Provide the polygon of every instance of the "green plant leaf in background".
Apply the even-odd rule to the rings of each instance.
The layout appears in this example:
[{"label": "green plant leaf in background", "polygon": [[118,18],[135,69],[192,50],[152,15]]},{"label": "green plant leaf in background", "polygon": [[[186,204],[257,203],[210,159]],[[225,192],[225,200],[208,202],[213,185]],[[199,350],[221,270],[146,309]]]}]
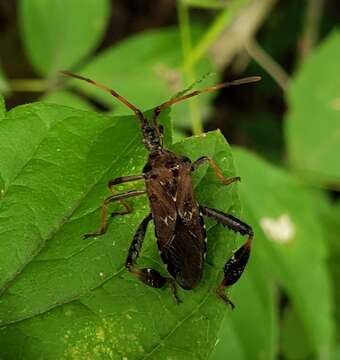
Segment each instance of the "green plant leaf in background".
[{"label": "green plant leaf in background", "polygon": [[[339,285],[340,269],[339,265],[340,261],[340,236],[339,238],[340,230],[340,200],[334,203],[336,204],[331,204],[328,208],[324,208],[322,212],[322,218],[324,225],[325,231],[325,235],[327,239],[330,249],[328,258],[331,277],[333,283],[334,291],[335,304],[340,304],[340,290]],[[337,305],[334,310],[334,319],[336,322],[337,329],[336,333],[338,345],[340,342],[340,309]]]},{"label": "green plant leaf in background", "polygon": [[243,180],[240,185],[241,197],[245,212],[245,220],[254,225],[256,237],[254,244],[254,255],[267,266],[269,276],[274,276],[287,294],[304,329],[307,339],[316,358],[329,358],[332,350],[334,335],[332,288],[326,264],[327,249],[325,235],[319,212],[319,208],[323,201],[321,196],[299,182],[287,172],[272,165],[245,150],[237,149],[234,153],[239,174]]},{"label": "green plant leaf in background", "polygon": [[[224,314],[230,310],[216,297],[214,290],[221,278],[221,271],[226,260],[236,246],[233,233],[212,222],[207,221],[208,229],[209,247],[204,277],[198,288],[191,292],[179,291],[184,303],[177,306],[168,289],[152,289],[137,281],[123,266],[132,237],[139,223],[149,210],[145,196],[131,201],[134,210],[132,214],[114,218],[106,234],[98,239],[82,240],[82,234],[97,228],[100,220],[100,208],[103,197],[107,195],[106,183],[112,177],[140,173],[145,161],[146,152],[142,144],[137,121],[132,117],[110,117],[54,105],[37,103],[12,109],[0,123],[0,164],[1,194],[0,211],[1,235],[0,272],[1,276],[0,317],[0,358],[5,359],[69,358],[73,359],[94,358],[165,359],[179,356],[183,359],[206,359],[211,352]],[[211,169],[206,166],[199,169],[194,178],[198,200],[202,203],[235,214],[240,210],[236,186],[222,187]],[[229,147],[218,131],[203,136],[184,140],[174,148],[194,159],[204,154],[212,156],[223,169],[226,176],[235,174]],[[153,266],[164,274],[164,268],[160,260],[151,228],[147,236],[139,264]],[[119,190],[130,189],[143,185],[126,184]],[[163,120],[169,132],[169,119],[163,116]]]},{"label": "green plant leaf in background", "polygon": [[74,108],[84,110],[94,110],[90,103],[84,99],[80,96],[71,92],[63,90],[60,90],[56,91],[52,91],[42,98],[42,101],[57,104],[62,104],[65,106],[73,107]]},{"label": "green plant leaf in background", "polygon": [[296,314],[293,308],[290,306],[285,308],[283,313],[282,320],[282,325],[281,329],[282,333],[281,338],[281,345],[282,353],[287,360],[306,360],[314,358],[313,353],[313,349],[310,343],[306,334],[305,328]]},{"label": "green plant leaf in background", "polygon": [[277,358],[279,338],[278,331],[278,300],[276,294],[277,292],[274,286],[273,278],[267,265],[262,260],[255,248],[251,256],[251,260],[246,273],[243,275],[242,280],[235,285],[232,293],[233,299],[237,305],[235,311],[226,313],[219,332],[215,348],[209,360],[221,360],[225,359],[242,360],[252,359],[257,360],[264,359],[268,360]]},{"label": "green plant leaf in background", "polygon": [[306,177],[321,184],[339,187],[340,183],[340,163],[339,159],[340,147],[340,77],[338,76],[340,59],[340,30],[334,30],[301,66],[295,78],[291,82],[288,94],[289,111],[286,120],[286,138],[289,154],[289,159],[292,166]]},{"label": "green plant leaf in background", "polygon": [[21,34],[27,54],[36,72],[41,75],[50,78],[54,76],[59,71],[63,69],[70,69],[82,60],[95,48],[102,37],[105,29],[110,12],[109,0],[70,0],[66,2],[61,2],[57,0],[46,1],[34,0],[21,0],[19,4]]}]

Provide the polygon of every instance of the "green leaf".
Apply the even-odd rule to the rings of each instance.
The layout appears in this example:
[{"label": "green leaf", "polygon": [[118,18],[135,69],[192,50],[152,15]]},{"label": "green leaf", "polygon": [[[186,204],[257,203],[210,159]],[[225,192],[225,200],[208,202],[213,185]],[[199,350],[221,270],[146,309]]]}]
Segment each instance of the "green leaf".
[{"label": "green leaf", "polygon": [[291,83],[288,93],[288,100],[289,110],[286,121],[286,137],[291,165],[304,176],[310,178],[319,183],[334,186],[340,184],[340,163],[338,157],[340,150],[340,78],[337,74],[340,61],[340,32],[336,29],[326,39],[302,65],[297,74]]},{"label": "green leaf", "polygon": [[5,118],[6,111],[6,107],[4,98],[0,93],[0,119],[1,121],[4,117]]},{"label": "green leaf", "polygon": [[340,344],[338,344],[336,350],[334,352],[332,359],[335,360],[340,360]]},{"label": "green leaf", "polygon": [[[192,291],[178,290],[184,303],[177,306],[168,288],[156,289],[145,286],[123,268],[128,248],[139,223],[149,210],[145,196],[129,201],[134,210],[131,214],[113,218],[106,234],[100,238],[83,240],[81,234],[98,229],[100,219],[100,208],[103,198],[108,195],[107,180],[118,176],[141,173],[146,156],[137,122],[133,117],[110,117],[54,105],[37,103],[12,109],[0,123],[0,173],[3,185],[0,206],[1,233],[0,278],[2,292],[0,298],[0,357],[6,359],[68,358],[73,359],[93,358],[166,359],[170,357],[185,359],[207,358],[216,340],[216,335],[224,313],[231,311],[215,295],[214,290],[221,279],[221,269],[235,246],[234,233],[207,221],[210,242],[204,276],[198,288]],[[239,204],[235,186],[223,187],[209,167],[203,166],[194,177],[198,201],[234,214],[238,212]],[[195,159],[204,154],[212,155],[228,177],[234,173],[230,149],[220,133],[214,132],[203,136],[187,139],[175,146],[175,149]],[[166,274],[158,253],[153,233],[151,228],[145,241],[139,264],[152,266]],[[162,122],[167,125],[165,134],[169,134],[169,118],[163,115]],[[118,190],[138,188],[143,184],[129,184]],[[118,204],[112,204],[112,211],[120,209]]]},{"label": "green leaf", "polygon": [[[331,278],[333,284],[334,292],[335,304],[340,304],[340,290],[338,284],[340,273],[339,262],[340,264],[340,244],[339,240],[340,228],[340,203],[338,200],[336,203],[331,205],[327,208],[322,210],[322,217],[324,229],[330,250],[328,260]],[[337,329],[336,334],[337,338],[336,339],[339,344],[340,342],[340,309],[337,305],[334,310],[334,320],[336,321],[336,325]]]},{"label": "green leaf", "polygon": [[295,360],[297,359],[302,360],[313,359],[313,353],[312,348],[310,344],[306,335],[305,330],[300,320],[296,315],[294,310],[290,306],[284,310],[282,324],[282,336],[281,345],[282,353],[285,359],[290,360]]},{"label": "green leaf", "polygon": [[[183,76],[180,66],[182,62],[181,38],[179,32],[176,28],[161,29],[146,31],[131,37],[97,55],[91,62],[76,71],[81,74],[103,83],[115,90],[140,109],[151,108],[169,99],[176,93],[184,88]],[[72,80],[72,86],[94,97],[108,107],[114,109],[114,113],[127,115],[132,112],[125,106],[106,93],[84,82],[77,80]],[[181,126],[189,124],[189,102],[184,102],[173,107],[172,112],[174,121]],[[212,63],[204,58],[197,66],[196,77],[200,78],[210,72],[214,71]],[[213,97],[202,95],[200,99],[201,112],[206,114],[209,100]],[[201,32],[200,28],[193,28],[193,34],[196,39]],[[215,83],[218,79],[216,75],[209,77],[209,82]]]},{"label": "green leaf", "polygon": [[242,180],[240,186],[242,202],[245,209],[245,219],[254,226],[256,236],[254,246],[257,250],[257,256],[262,258],[262,262],[267,265],[269,273],[275,277],[288,295],[296,314],[299,318],[314,352],[317,358],[328,358],[330,353],[334,334],[334,325],[332,317],[333,307],[331,285],[326,264],[326,243],[319,213],[319,207],[323,203],[322,198],[316,193],[300,183],[288,173],[266,162],[244,150],[238,149],[235,153],[237,167]]},{"label": "green leaf", "polygon": [[61,2],[57,0],[46,1],[34,0],[21,0],[19,9],[20,15],[21,34],[27,54],[36,72],[42,76],[53,77],[58,71],[70,68],[77,64],[87,56],[98,44],[103,35],[110,12],[109,0],[70,0],[66,2]]},{"label": "green leaf", "polygon": [[234,359],[232,360],[263,359],[269,360],[277,358],[278,340],[278,319],[277,298],[270,269],[263,263],[257,247],[254,247],[247,270],[240,281],[232,287],[232,298],[237,305],[234,311],[225,314],[217,339],[217,343],[209,360]]},{"label": "green leaf", "polygon": [[88,102],[78,95],[68,91],[57,90],[59,91],[54,91],[49,93],[41,99],[42,101],[61,105],[69,106],[77,109],[86,110],[93,110],[93,108],[90,104],[89,102]]}]

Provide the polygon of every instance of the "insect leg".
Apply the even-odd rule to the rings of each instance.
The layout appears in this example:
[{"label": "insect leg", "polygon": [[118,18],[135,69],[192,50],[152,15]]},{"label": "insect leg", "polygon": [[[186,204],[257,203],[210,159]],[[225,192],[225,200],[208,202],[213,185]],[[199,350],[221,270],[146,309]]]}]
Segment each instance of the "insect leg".
[{"label": "insect leg", "polygon": [[139,180],[144,179],[144,175],[142,174],[140,175],[124,176],[113,179],[112,179],[108,182],[108,186],[110,190],[115,185],[132,181],[136,181]]},{"label": "insect leg", "polygon": [[249,257],[254,234],[252,228],[238,219],[231,215],[223,213],[223,212],[203,206],[200,207],[203,214],[215,220],[224,226],[243,235],[247,235],[249,237],[246,241],[233,255],[226,263],[224,267],[224,278],[216,290],[216,293],[228,304],[234,309],[234,306],[225,293],[225,289],[238,281],[244,270],[247,264]]},{"label": "insect leg", "polygon": [[216,175],[224,185],[229,185],[234,182],[236,181],[240,181],[240,177],[237,176],[233,177],[225,178],[221,170],[216,163],[211,157],[207,156],[203,156],[198,159],[192,164],[192,171],[194,171],[200,166],[207,161],[209,162],[209,163]]},{"label": "insect leg", "polygon": [[[113,187],[116,185],[123,183],[144,179],[144,175],[140,175],[136,175],[119,177],[114,179],[111,179],[108,183],[108,187],[113,195],[117,194]],[[127,214],[132,212],[132,209],[126,201],[120,199],[120,203],[125,207],[125,210],[117,212],[113,212],[110,217],[112,217],[116,215],[122,215]]]},{"label": "insect leg", "polygon": [[[144,190],[133,190],[128,192],[117,194],[115,194],[111,195],[104,199],[102,207],[102,218],[100,227],[98,231],[98,232],[84,234],[83,237],[85,238],[98,236],[102,235],[106,232],[107,226],[107,207],[109,203],[117,201],[120,201],[124,199],[145,194],[147,192]],[[119,214],[123,214],[127,212],[115,212],[111,214],[111,217]]]},{"label": "insect leg", "polygon": [[156,288],[161,288],[165,285],[169,286],[174,296],[177,303],[181,302],[177,294],[177,290],[175,282],[172,278],[166,278],[162,276],[159,272],[151,268],[143,268],[141,269],[136,267],[136,263],[140,253],[145,236],[148,224],[152,218],[152,214],[150,212],[143,220],[139,226],[135,234],[132,242],[129,249],[127,258],[125,264],[125,266],[129,272],[133,273],[137,278],[145,284],[151,287]]}]

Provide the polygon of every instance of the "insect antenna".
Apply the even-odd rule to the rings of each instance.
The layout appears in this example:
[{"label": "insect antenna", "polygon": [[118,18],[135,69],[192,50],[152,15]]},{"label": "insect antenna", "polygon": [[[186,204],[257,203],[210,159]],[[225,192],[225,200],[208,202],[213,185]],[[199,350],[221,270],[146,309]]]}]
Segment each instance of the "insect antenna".
[{"label": "insect antenna", "polygon": [[147,122],[142,113],[139,109],[122,96],[116,92],[116,91],[98,82],[80,75],[73,73],[69,71],[61,71],[61,73],[67,76],[82,80],[87,82],[109,93],[133,111],[137,117],[143,127],[146,126]]},{"label": "insect antenna", "polygon": [[162,110],[172,106],[174,104],[185,100],[198,95],[205,92],[212,92],[227,87],[240,85],[252,83],[261,80],[261,76],[251,76],[253,77],[248,77],[235,80],[228,82],[226,82],[198,90],[196,90],[188,94],[173,98],[159,105],[154,109],[153,122],[156,123],[156,120]]}]

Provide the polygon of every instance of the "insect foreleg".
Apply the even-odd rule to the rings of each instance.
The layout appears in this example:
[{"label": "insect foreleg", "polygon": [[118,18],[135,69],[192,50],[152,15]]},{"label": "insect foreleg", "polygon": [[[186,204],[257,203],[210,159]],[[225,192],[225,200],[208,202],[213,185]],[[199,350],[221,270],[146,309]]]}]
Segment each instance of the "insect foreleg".
[{"label": "insect foreleg", "polygon": [[[101,224],[99,229],[98,232],[84,234],[84,238],[93,237],[102,235],[106,232],[107,226],[107,207],[109,203],[117,201],[120,201],[128,198],[145,194],[147,192],[144,190],[135,190],[127,192],[118,194],[114,194],[104,199],[102,207]],[[119,211],[111,213],[111,217],[112,217],[116,215],[122,215],[127,213],[130,212],[127,208],[126,210]]]},{"label": "insect foreleg", "polygon": [[170,278],[166,278],[162,276],[159,272],[151,268],[143,268],[141,269],[136,267],[136,263],[140,253],[145,236],[148,224],[152,218],[152,214],[150,212],[143,220],[139,226],[135,234],[132,242],[129,249],[128,254],[125,265],[126,268],[132,273],[141,281],[145,284],[151,287],[156,288],[162,288],[165,284],[169,285],[177,303],[181,302],[179,298],[178,298],[176,285],[174,280]]},{"label": "insect foreleg", "polygon": [[224,267],[224,278],[216,290],[217,294],[228,304],[234,309],[234,306],[225,293],[225,289],[239,280],[247,264],[249,258],[252,242],[254,235],[251,227],[233,216],[214,209],[202,206],[201,210],[203,214],[215,220],[224,226],[243,235],[248,235],[248,238],[244,245],[240,247],[226,263]]},{"label": "insect foreleg", "polygon": [[203,156],[198,159],[192,164],[192,170],[194,171],[200,166],[207,161],[209,162],[209,163],[216,175],[224,185],[228,185],[236,181],[240,181],[240,177],[236,176],[237,177],[233,177],[225,178],[221,170],[213,159],[208,156]]},{"label": "insect foreleg", "polygon": [[144,175],[142,174],[140,175],[124,176],[113,179],[112,179],[108,182],[108,186],[111,191],[113,187],[115,185],[116,185],[128,182],[140,180],[144,179]]}]

